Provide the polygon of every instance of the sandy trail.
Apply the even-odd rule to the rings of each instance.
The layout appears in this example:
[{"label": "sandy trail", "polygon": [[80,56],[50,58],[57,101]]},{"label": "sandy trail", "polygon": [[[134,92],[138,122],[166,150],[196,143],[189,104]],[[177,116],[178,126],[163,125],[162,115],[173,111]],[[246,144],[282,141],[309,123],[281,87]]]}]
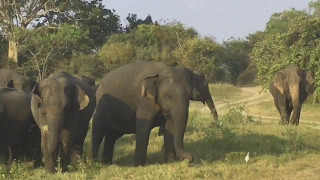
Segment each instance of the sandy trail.
[{"label": "sandy trail", "polygon": [[[235,101],[233,101],[225,103],[217,103],[216,108],[218,110],[226,106],[234,105],[243,103],[247,106],[246,107],[250,106],[264,102],[268,102],[272,101],[273,104],[273,98],[269,92],[263,92],[261,86],[257,86],[253,87],[245,87],[241,88],[243,92],[247,92],[247,93],[251,94],[250,97]],[[265,123],[278,123],[278,122],[280,118],[279,116],[263,116],[261,115],[257,112],[250,112],[249,116],[250,115],[252,116],[256,119],[260,119]],[[305,126],[317,129],[320,129],[320,127],[315,127],[315,125],[320,125],[320,121],[311,121],[303,120],[299,122]],[[210,113],[209,109],[205,106],[199,111]]]}]

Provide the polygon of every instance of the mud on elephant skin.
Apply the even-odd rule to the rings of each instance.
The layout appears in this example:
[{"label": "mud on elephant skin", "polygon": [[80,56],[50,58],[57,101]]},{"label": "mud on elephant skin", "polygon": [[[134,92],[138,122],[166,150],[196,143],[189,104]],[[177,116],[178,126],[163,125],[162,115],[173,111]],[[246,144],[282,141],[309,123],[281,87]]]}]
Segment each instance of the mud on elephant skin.
[{"label": "mud on elephant skin", "polygon": [[[136,133],[136,146],[134,162],[136,166],[141,165],[145,165],[148,144],[150,132],[153,127],[160,126],[165,127],[164,133],[165,161],[172,159],[188,159],[191,163],[193,160],[193,156],[184,150],[183,141],[188,118],[189,100],[198,98],[205,101],[204,98],[194,91],[194,73],[190,70],[186,68],[171,67],[159,62],[138,62],[121,67],[110,72],[100,81],[100,85],[96,92],[97,102],[97,106],[93,117],[92,132],[92,157],[96,160],[99,147],[104,137],[103,163],[112,163],[112,159],[115,141],[123,135],[126,134]],[[214,105],[212,101],[213,109],[215,111]]]},{"label": "mud on elephant skin", "polygon": [[[32,115],[30,103],[31,101],[31,94],[16,89],[6,88],[0,88],[0,147],[1,155],[5,156],[5,161],[10,165],[13,159],[22,160],[34,160],[34,166],[36,167],[41,165],[41,156],[40,141],[41,137],[39,128],[38,128]],[[10,152],[12,158],[9,159]]]},{"label": "mud on elephant skin", "polygon": [[33,115],[41,131],[41,145],[44,157],[45,169],[50,172],[55,172],[55,168],[57,164],[57,156],[61,157],[62,170],[64,171],[68,170],[68,166],[71,162],[71,154],[76,155],[81,155],[83,151],[83,144],[88,130],[89,122],[95,107],[95,96],[90,86],[79,79],[65,72],[60,72],[51,75],[34,88],[32,95],[31,106]]},{"label": "mud on elephant skin", "polygon": [[20,75],[17,71],[10,69],[0,69],[0,87],[6,87],[13,88],[25,91],[26,92],[31,92],[33,88],[37,83],[31,79],[31,78]]},{"label": "mud on elephant skin", "polygon": [[315,88],[315,82],[311,72],[302,69],[297,65],[291,65],[279,71],[274,77],[270,85],[270,92],[274,99],[274,103],[279,113],[281,118],[281,122],[284,124],[288,124],[290,121],[294,125],[298,125],[299,123],[301,109],[302,105],[306,98],[314,92]]}]

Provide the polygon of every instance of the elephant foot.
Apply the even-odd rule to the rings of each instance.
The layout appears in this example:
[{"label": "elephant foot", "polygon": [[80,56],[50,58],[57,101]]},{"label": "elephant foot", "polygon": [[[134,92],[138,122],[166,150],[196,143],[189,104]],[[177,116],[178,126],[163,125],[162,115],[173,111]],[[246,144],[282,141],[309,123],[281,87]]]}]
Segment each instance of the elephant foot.
[{"label": "elephant foot", "polygon": [[289,123],[284,120],[281,120],[277,123],[280,125],[287,125]]},{"label": "elephant foot", "polygon": [[181,160],[188,159],[189,163],[192,163],[194,158],[193,159],[193,155],[190,153],[186,152],[182,152],[178,154],[177,153],[177,157]]},{"label": "elephant foot", "polygon": [[102,162],[104,164],[112,165],[110,164],[112,164],[112,160],[109,158],[107,158],[103,157]]},{"label": "elephant foot", "polygon": [[167,162],[171,162],[176,161],[176,155],[173,153],[168,153],[167,160]]},{"label": "elephant foot", "polygon": [[57,171],[55,167],[49,166],[50,167],[46,166],[44,167],[47,172],[52,173],[56,173]]}]

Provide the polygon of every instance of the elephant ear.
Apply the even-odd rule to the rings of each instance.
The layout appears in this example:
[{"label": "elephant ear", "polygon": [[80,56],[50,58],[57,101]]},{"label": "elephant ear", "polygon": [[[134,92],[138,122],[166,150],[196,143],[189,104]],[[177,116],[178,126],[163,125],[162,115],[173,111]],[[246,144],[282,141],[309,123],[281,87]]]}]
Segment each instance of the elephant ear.
[{"label": "elephant ear", "polygon": [[142,82],[141,97],[146,97],[150,99],[151,99],[154,104],[157,104],[158,86],[158,79],[159,75],[157,73],[156,75],[152,75],[145,78]]},{"label": "elephant ear", "polygon": [[31,92],[32,98],[32,104],[35,103],[39,104],[38,105],[39,108],[40,104],[42,104],[43,100],[40,95],[39,86],[39,84],[36,84],[33,88]]},{"label": "elephant ear", "polygon": [[7,87],[10,88],[14,88],[14,80],[10,80],[7,84]]},{"label": "elephant ear", "polygon": [[306,91],[309,95],[313,93],[315,89],[315,82],[311,72],[309,71],[304,71],[306,83],[305,86]]},{"label": "elephant ear", "polygon": [[35,81],[31,80],[30,88],[33,90],[35,86],[40,85]]},{"label": "elephant ear", "polygon": [[75,98],[77,106],[75,106],[79,108],[79,110],[81,110],[87,107],[90,101],[89,97],[87,95],[82,89],[80,86],[76,85],[75,84],[76,88],[76,98]]},{"label": "elephant ear", "polygon": [[279,74],[276,74],[273,80],[273,85],[279,90],[281,94],[284,94],[284,78],[282,73],[277,73]]},{"label": "elephant ear", "polygon": [[205,90],[207,89],[208,84],[205,78],[205,75],[200,71],[196,71],[198,70],[194,71],[193,72],[193,80],[192,91],[190,99],[193,100],[200,101],[204,104],[205,104],[205,100],[203,96],[201,96],[205,94]]}]

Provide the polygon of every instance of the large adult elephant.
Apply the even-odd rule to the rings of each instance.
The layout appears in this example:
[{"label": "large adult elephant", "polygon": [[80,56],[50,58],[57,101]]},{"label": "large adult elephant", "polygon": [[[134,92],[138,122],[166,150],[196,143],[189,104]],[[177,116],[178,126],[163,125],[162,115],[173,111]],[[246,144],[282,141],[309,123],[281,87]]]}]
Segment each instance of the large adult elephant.
[{"label": "large adult elephant", "polygon": [[[191,163],[193,160],[193,156],[184,150],[183,141],[188,118],[189,99],[195,98],[201,94],[196,87],[195,74],[190,70],[186,68],[171,67],[159,62],[138,62],[121,67],[110,72],[100,81],[100,85],[96,92],[97,106],[93,117],[92,132],[92,155],[95,160],[101,141],[105,138],[103,154],[103,162],[108,163],[112,163],[112,159],[115,141],[125,134],[136,133],[136,146],[134,162],[135,166],[144,165],[146,161],[147,148],[151,129],[156,126],[165,126],[164,136],[165,158],[166,163],[170,159],[188,159]],[[212,112],[217,116],[212,100]]]},{"label": "large adult elephant", "polygon": [[[190,100],[195,101],[200,101],[204,104],[208,104],[207,105],[211,112],[213,118],[216,122],[218,119],[218,115],[212,99],[211,93],[210,93],[207,80],[206,80],[205,76],[202,72],[198,71],[193,71],[193,92],[191,96],[190,95]],[[164,126],[160,126],[159,130],[158,135],[163,135],[164,133]]]},{"label": "large adult elephant", "polygon": [[[32,115],[30,104],[31,100],[31,94],[23,91],[9,88],[0,88],[0,144],[1,154],[5,156],[5,160],[8,161],[10,153],[12,158],[9,160],[16,159],[20,159],[24,157],[30,159],[35,160],[35,166],[39,166],[41,163],[41,153],[40,142],[41,138],[40,131],[36,124]],[[7,164],[11,164],[10,160]]]},{"label": "large adult elephant", "polygon": [[26,92],[31,92],[33,88],[37,83],[31,79],[31,78],[20,75],[17,71],[10,69],[0,69],[0,87],[6,87],[13,88],[25,91]]},{"label": "large adult elephant", "polygon": [[299,123],[301,108],[303,103],[309,95],[313,93],[315,88],[314,85],[314,80],[311,72],[302,69],[297,65],[291,65],[279,71],[274,77],[270,85],[270,92],[274,99],[274,103],[281,116],[282,123],[288,124],[290,118],[290,122],[294,125],[298,125]]},{"label": "large adult elephant", "polygon": [[34,88],[31,101],[32,113],[41,131],[41,146],[44,156],[45,169],[50,172],[54,172],[57,161],[58,154],[60,151],[62,170],[64,171],[68,170],[68,166],[71,161],[71,154],[81,155],[83,150],[83,145],[85,137],[87,133],[89,122],[95,107],[95,96],[90,86],[81,80],[65,72],[60,72],[51,75]]}]

